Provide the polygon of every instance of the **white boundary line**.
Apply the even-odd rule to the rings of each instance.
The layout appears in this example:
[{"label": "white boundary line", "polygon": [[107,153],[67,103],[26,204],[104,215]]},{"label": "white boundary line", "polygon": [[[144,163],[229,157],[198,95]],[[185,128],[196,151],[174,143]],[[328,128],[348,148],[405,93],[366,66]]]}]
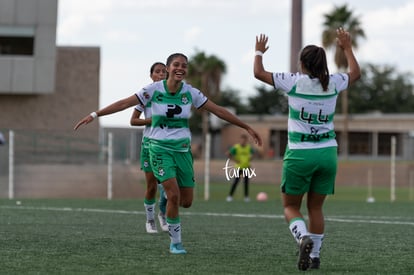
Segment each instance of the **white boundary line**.
[{"label": "white boundary line", "polygon": [[[82,208],[58,207],[47,207],[21,206],[12,206],[2,205],[0,209],[30,210],[52,211],[71,212],[88,212],[97,213],[118,214],[141,215],[145,215],[144,211],[117,210],[111,209]],[[401,225],[405,225],[414,226],[414,221],[407,221],[395,220],[396,217],[389,217],[383,216],[379,217],[363,216],[341,216],[339,217],[329,216],[325,217],[325,221],[344,223],[359,223],[378,224]],[[203,212],[199,213],[191,212],[181,212],[180,215],[187,216],[204,216],[227,217],[250,218],[280,219],[284,219],[284,215],[256,214],[228,213],[221,213]],[[403,217],[398,217],[402,219],[408,219]]]}]

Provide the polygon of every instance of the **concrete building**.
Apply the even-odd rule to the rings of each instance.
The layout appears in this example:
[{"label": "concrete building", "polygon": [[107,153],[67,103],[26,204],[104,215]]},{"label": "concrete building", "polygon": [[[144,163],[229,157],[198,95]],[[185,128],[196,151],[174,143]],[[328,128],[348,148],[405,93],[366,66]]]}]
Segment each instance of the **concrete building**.
[{"label": "concrete building", "polygon": [[[100,47],[56,47],[56,36],[58,0],[0,0],[0,131],[9,129],[48,133],[54,132],[63,135],[73,135],[73,126],[82,116],[99,107]],[[99,135],[99,123],[93,123],[86,131],[76,132],[77,136],[90,138],[97,142]]]},{"label": "concrete building", "polygon": [[40,0],[36,1],[22,0],[0,0],[0,94],[33,94],[31,95],[50,93],[54,93],[56,54],[56,33],[57,11],[57,0]]},{"label": "concrete building", "polygon": [[[348,123],[349,143],[348,152],[349,158],[376,158],[389,157],[391,153],[391,136],[396,137],[396,154],[398,158],[406,160],[414,160],[414,114],[360,114],[350,116]],[[263,158],[282,158],[284,153],[287,141],[287,116],[271,116],[267,115],[259,116],[248,116],[242,115],[242,120],[251,125],[262,135],[263,141],[263,147],[257,148]],[[234,126],[225,124],[220,132],[221,138],[219,151],[225,150],[232,144],[238,141],[239,137],[243,130]],[[343,116],[337,114],[334,121],[335,125],[338,144],[342,144],[340,143],[344,123]],[[338,146],[340,156],[343,149]]]}]

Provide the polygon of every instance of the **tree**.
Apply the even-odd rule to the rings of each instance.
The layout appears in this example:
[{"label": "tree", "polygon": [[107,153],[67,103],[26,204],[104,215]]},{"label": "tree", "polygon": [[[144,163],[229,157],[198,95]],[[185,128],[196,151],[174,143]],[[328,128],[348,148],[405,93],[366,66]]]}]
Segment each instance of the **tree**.
[{"label": "tree", "polygon": [[239,91],[231,89],[232,88],[226,88],[228,89],[222,91],[219,99],[217,102],[222,106],[227,107],[225,106],[230,106],[234,108],[235,109],[237,114],[245,114],[249,113],[248,107],[244,104]]},{"label": "tree", "polygon": [[285,93],[274,89],[267,90],[265,86],[255,87],[258,93],[256,96],[252,96],[248,98],[248,107],[249,113],[256,114],[288,114],[288,101]]},{"label": "tree", "polygon": [[226,63],[214,55],[207,56],[204,52],[197,50],[196,49],[196,53],[190,57],[188,73],[188,81],[195,87],[200,89],[205,95],[215,101],[220,94],[220,88],[222,75],[226,72]]},{"label": "tree", "polygon": [[322,44],[326,49],[335,48],[335,64],[339,70],[343,69],[344,70],[348,68],[348,64],[343,51],[336,43],[336,30],[340,27],[342,27],[349,32],[352,38],[353,47],[358,49],[358,39],[365,38],[365,34],[362,28],[358,17],[353,17],[353,11],[348,9],[346,4],[339,7],[335,7],[332,12],[324,15],[325,19],[323,24],[324,28],[322,35]]},{"label": "tree", "polygon": [[350,113],[367,113],[377,111],[384,113],[412,113],[414,110],[414,88],[411,81],[412,75],[405,73],[403,74],[396,72],[395,68],[387,65],[381,66],[370,64],[361,67],[361,79],[354,84],[350,89],[349,98],[349,109]]},{"label": "tree", "polygon": [[[365,38],[365,34],[362,28],[361,29],[359,18],[353,16],[353,11],[348,9],[346,4],[342,6],[336,7],[329,13],[324,15],[325,19],[323,24],[324,28],[322,35],[322,44],[326,49],[335,48],[335,63],[339,71],[345,71],[348,67],[347,61],[343,50],[336,44],[336,30],[340,27],[342,27],[349,32],[352,38],[353,47],[358,48],[358,39]],[[348,154],[348,95],[347,91],[342,91],[341,101],[342,113],[344,117],[344,125],[342,137],[342,149],[341,153],[346,157]]]}]

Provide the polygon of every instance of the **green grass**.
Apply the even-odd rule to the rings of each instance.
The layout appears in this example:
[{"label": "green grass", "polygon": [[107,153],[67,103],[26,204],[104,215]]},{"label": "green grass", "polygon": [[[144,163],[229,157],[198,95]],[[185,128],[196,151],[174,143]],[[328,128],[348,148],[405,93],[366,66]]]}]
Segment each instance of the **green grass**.
[{"label": "green grass", "polygon": [[[328,197],[332,200],[351,201],[366,201],[368,196],[368,191],[366,187],[350,186],[340,186],[335,188],[335,195]],[[250,185],[250,193],[253,200],[257,193],[263,191],[267,193],[270,199],[280,199],[279,184],[264,184],[252,182]],[[230,189],[231,183],[213,183],[210,187],[210,198],[224,201]],[[372,191],[372,196],[379,202],[390,202],[390,187],[375,187]],[[396,195],[397,201],[404,202],[414,202],[414,190],[411,190],[407,187],[396,188]],[[242,200],[243,198],[243,186],[241,181],[236,190],[235,195],[235,199]],[[199,184],[195,191],[197,198],[204,199],[204,184]]]},{"label": "green grass", "polygon": [[[229,186],[213,185],[211,189],[211,200],[207,202],[202,199],[202,190],[196,189],[196,198],[192,207],[181,210],[183,244],[188,251],[188,255],[171,255],[168,250],[169,242],[168,233],[145,234],[145,216],[143,212],[143,200],[20,200],[22,205],[17,205],[15,200],[0,199],[0,274],[303,274],[296,269],[296,246],[282,216],[283,212],[277,189],[272,185],[252,185],[252,195],[260,191],[269,192],[270,201],[244,203],[241,199],[242,189],[240,185],[233,203],[224,202]],[[325,206],[326,224],[325,241],[322,249],[320,270],[311,270],[312,274],[412,274],[414,263],[412,257],[414,250],[414,204],[408,200],[401,200],[391,203],[386,190],[374,190],[375,203],[366,203],[366,191],[355,188],[338,188],[335,196],[330,197]]]}]

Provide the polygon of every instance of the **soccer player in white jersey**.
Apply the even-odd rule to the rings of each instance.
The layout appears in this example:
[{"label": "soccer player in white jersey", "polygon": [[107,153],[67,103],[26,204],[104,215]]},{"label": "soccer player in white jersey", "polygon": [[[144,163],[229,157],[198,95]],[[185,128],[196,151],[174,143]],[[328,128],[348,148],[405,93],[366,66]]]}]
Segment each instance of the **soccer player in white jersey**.
[{"label": "soccer player in white jersey", "polygon": [[[158,187],[160,196],[159,201],[159,211],[158,218],[162,231],[168,231],[168,227],[165,216],[167,199],[163,188],[161,184],[157,184],[157,180],[153,174],[150,160],[149,147],[149,136],[151,128],[151,112],[150,105],[144,107],[139,104],[134,108],[130,121],[131,126],[145,126],[142,139],[140,157],[141,169],[145,174],[147,188],[145,193],[144,204],[146,215],[146,229],[147,233],[156,233],[158,232],[155,220],[155,212],[157,185]],[[150,77],[154,82],[166,79],[167,75],[165,63],[159,62],[155,62],[150,68]],[[140,118],[141,114],[144,114],[144,118]]]},{"label": "soccer player in white jersey", "polygon": [[193,161],[190,148],[191,142],[191,134],[188,122],[192,105],[199,109],[208,111],[229,122],[246,130],[258,145],[262,146],[262,140],[259,134],[252,128],[230,112],[207,98],[201,91],[183,82],[188,72],[188,58],[183,54],[177,53],[169,56],[166,63],[168,76],[167,80],[159,81],[148,85],[135,94],[111,104],[104,108],[86,116],[77,123],[74,128],[76,130],[82,125],[92,122],[96,117],[111,114],[139,104],[145,106],[151,102],[151,113],[150,156],[154,174],[163,186],[168,198],[166,214],[170,239],[170,253],[175,254],[187,254],[182,244],[181,235],[181,225],[179,213],[179,206],[187,208],[193,203],[194,178]]},{"label": "soccer player in white jersey", "polygon": [[[254,67],[254,76],[259,80],[285,92],[288,97],[289,110],[288,125],[288,142],[284,157],[281,188],[285,219],[289,223],[289,228],[299,247],[298,266],[299,270],[306,270],[310,267],[317,269],[320,265],[320,251],[324,234],[324,218],[322,208],[326,196],[334,193],[334,189],[337,166],[337,144],[335,137],[333,120],[336,102],[339,93],[347,88],[360,78],[360,69],[352,49],[352,41],[349,34],[340,27],[337,31],[337,43],[344,51],[350,70],[346,73],[329,74],[324,48],[313,45],[306,46],[300,53],[300,73],[273,73],[265,70],[263,64],[263,55],[268,49],[268,37],[262,34],[256,37]],[[300,211],[302,200],[307,193],[308,228]]]}]

